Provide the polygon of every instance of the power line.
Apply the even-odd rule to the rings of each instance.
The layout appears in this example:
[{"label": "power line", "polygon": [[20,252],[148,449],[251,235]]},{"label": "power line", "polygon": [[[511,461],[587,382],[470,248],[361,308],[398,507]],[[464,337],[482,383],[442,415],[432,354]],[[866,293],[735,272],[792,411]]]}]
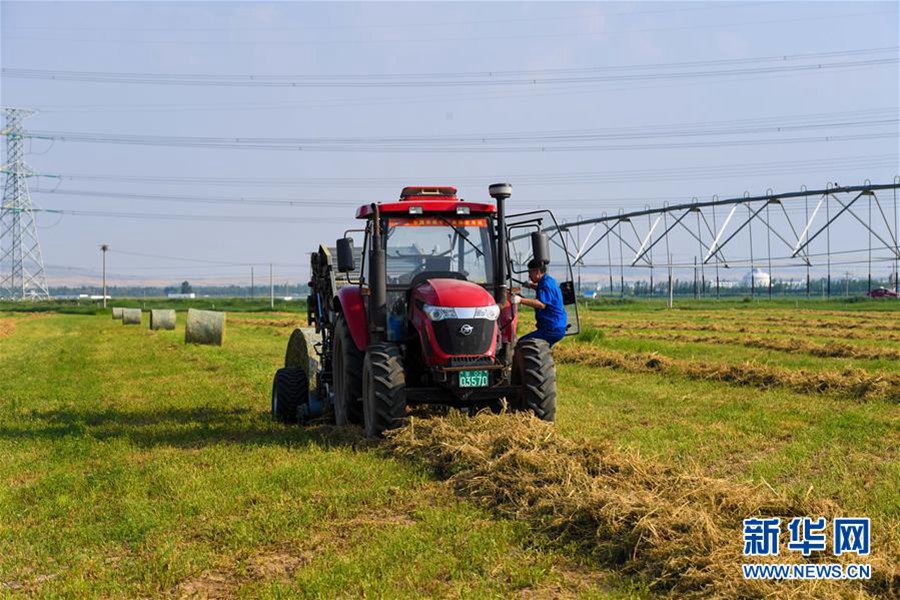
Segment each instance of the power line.
[{"label": "power line", "polygon": [[[540,17],[505,17],[501,19],[460,20],[452,21],[435,21],[404,23],[347,25],[318,25],[263,27],[180,27],[176,26],[154,27],[115,27],[116,31],[284,31],[359,29],[367,30],[374,29],[393,29],[447,27],[466,25],[495,24],[505,24],[521,22],[536,22],[543,23],[550,21],[585,20],[586,14],[576,15],[548,15]],[[745,3],[729,2],[698,6],[610,13],[603,12],[601,17],[621,16],[625,17],[652,14],[721,9],[738,9],[756,7],[766,2],[749,2]],[[16,25],[15,30],[48,30],[109,31],[110,27],[56,26],[30,26]]]},{"label": "power line", "polygon": [[[481,176],[458,174],[416,174],[421,179],[451,181],[458,184],[485,185],[495,181],[500,176],[515,180],[517,186],[567,185],[572,184],[724,178],[751,175],[795,173],[799,171],[822,172],[843,168],[864,168],[870,166],[895,167],[898,163],[898,153],[861,155],[788,161],[774,161],[751,163],[711,164],[666,168],[616,170],[606,171],[579,171],[548,173],[505,173]],[[220,186],[249,185],[256,187],[325,187],[338,189],[361,188],[371,189],[376,186],[396,186],[398,182],[410,179],[410,174],[384,177],[276,177],[252,177],[144,175],[62,173],[40,175],[62,180],[105,182],[149,183],[180,185]]]},{"label": "power line", "polygon": [[302,81],[407,79],[411,80],[426,79],[493,78],[517,76],[532,77],[538,75],[562,75],[627,71],[685,69],[766,63],[779,63],[795,61],[862,56],[874,54],[897,54],[898,46],[878,47],[808,53],[770,55],[758,57],[653,63],[566,68],[520,69],[502,69],[444,72],[361,73],[297,74],[258,74],[153,73],[120,71],[106,72],[94,71],[33,69],[9,67],[2,68],[2,73],[10,77],[24,78],[29,77],[51,78],[55,80],[62,80],[66,77],[81,77],[113,80],[119,78],[137,78],[173,80],[181,82],[210,81],[262,82],[269,81]]},{"label": "power line", "polygon": [[[117,83],[189,86],[320,88],[401,88],[509,86],[540,86],[566,84],[608,83],[726,77],[817,71],[897,64],[896,46],[870,49],[800,55],[776,56],[720,61],[706,61],[557,70],[547,69],[536,71],[487,71],[440,74],[381,74],[333,76],[299,75],[230,75],[73,71],[13,68],[2,68],[3,76],[12,78],[103,83]],[[782,63],[836,57],[847,57],[891,53],[888,57],[805,64],[787,64],[763,66],[739,66],[750,63]],[[728,65],[739,65],[735,68],[719,68]],[[662,72],[627,72],[655,70]]]},{"label": "power line", "polygon": [[230,46],[245,45],[295,46],[312,45],[368,45],[417,44],[451,42],[474,42],[495,43],[505,40],[532,39],[618,37],[638,33],[656,33],[670,31],[685,31],[710,29],[723,30],[728,28],[788,23],[807,23],[814,21],[872,16],[891,13],[896,14],[896,9],[838,14],[713,24],[656,27],[627,29],[622,27],[613,31],[595,32],[572,32],[442,37],[435,36],[420,38],[406,36],[389,39],[363,39],[357,38],[341,40],[204,40],[195,38],[183,40],[152,40],[128,38],[116,39],[5,35],[5,39],[43,42],[47,41],[112,44],[175,45],[187,44],[192,45],[226,45]]},{"label": "power line", "polygon": [[315,216],[293,217],[273,217],[205,214],[140,213],[94,210],[79,210],[43,208],[32,211],[53,214],[113,218],[145,220],[198,221],[208,222],[261,223],[300,224],[311,222],[337,222],[346,220],[345,216],[337,217],[321,217]]},{"label": "power line", "polygon": [[[316,144],[342,145],[359,144],[402,144],[435,143],[450,144],[473,143],[481,144],[510,143],[547,143],[573,141],[622,140],[710,136],[715,135],[745,135],[765,133],[779,133],[825,129],[842,129],[894,124],[900,122],[896,108],[885,108],[851,112],[700,122],[677,124],[660,124],[596,129],[588,128],[526,132],[495,132],[489,133],[404,136],[304,137],[259,138],[253,137],[185,137],[155,136],[151,139],[169,139],[206,144],[229,143],[309,145]],[[32,133],[32,137],[49,137],[101,136],[117,139],[145,139],[146,136],[38,131]]]},{"label": "power line", "polygon": [[663,142],[623,145],[579,145],[559,146],[547,141],[541,145],[523,146],[475,146],[467,147],[451,145],[439,146],[399,146],[388,144],[357,145],[341,144],[329,145],[309,143],[305,144],[295,144],[290,141],[251,141],[234,138],[232,142],[224,138],[215,138],[87,133],[77,132],[36,132],[28,136],[34,139],[44,139],[64,142],[103,143],[124,145],[191,148],[256,150],[299,152],[354,153],[363,152],[404,153],[464,153],[468,154],[498,152],[508,153],[551,152],[662,150],[667,149],[706,148],[784,144],[826,143],[897,138],[897,130],[888,132],[804,137],[734,140],[719,140],[700,142]]}]

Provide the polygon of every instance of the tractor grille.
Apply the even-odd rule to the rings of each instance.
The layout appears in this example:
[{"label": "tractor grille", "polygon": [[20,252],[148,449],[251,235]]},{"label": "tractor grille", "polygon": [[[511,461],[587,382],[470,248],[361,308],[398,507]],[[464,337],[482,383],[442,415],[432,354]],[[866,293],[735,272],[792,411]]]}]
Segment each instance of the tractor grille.
[{"label": "tractor grille", "polygon": [[[455,355],[471,355],[483,354],[489,351],[495,332],[495,322],[483,319],[447,319],[432,323],[437,343],[446,354]],[[463,335],[459,330],[466,325],[472,327],[472,332],[468,335]]]},{"label": "tractor grille", "polygon": [[489,356],[455,356],[448,361],[448,366],[453,367],[475,367],[492,366],[495,364],[493,358]]}]

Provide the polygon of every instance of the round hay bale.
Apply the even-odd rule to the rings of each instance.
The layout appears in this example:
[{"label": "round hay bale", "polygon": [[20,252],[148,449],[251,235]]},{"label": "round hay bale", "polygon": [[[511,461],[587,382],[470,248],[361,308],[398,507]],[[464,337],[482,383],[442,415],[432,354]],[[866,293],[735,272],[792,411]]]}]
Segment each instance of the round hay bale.
[{"label": "round hay bale", "polygon": [[138,308],[124,308],[122,318],[123,324],[140,324],[142,317],[142,310]]},{"label": "round hay bale", "polygon": [[174,330],[176,323],[176,311],[173,309],[152,309],[150,312],[150,330],[158,330],[162,329],[167,330]]},{"label": "round hay bale", "polygon": [[121,320],[123,317],[123,310],[125,310],[121,307],[113,307],[112,310],[112,318],[115,320]]},{"label": "round hay bale", "polygon": [[189,309],[186,322],[185,331],[185,343],[218,345],[222,345],[224,340],[225,328],[225,313],[223,312]]},{"label": "round hay bale", "polygon": [[309,351],[305,334],[301,329],[295,328],[290,337],[286,350],[284,366],[290,368],[306,368],[309,356]]}]

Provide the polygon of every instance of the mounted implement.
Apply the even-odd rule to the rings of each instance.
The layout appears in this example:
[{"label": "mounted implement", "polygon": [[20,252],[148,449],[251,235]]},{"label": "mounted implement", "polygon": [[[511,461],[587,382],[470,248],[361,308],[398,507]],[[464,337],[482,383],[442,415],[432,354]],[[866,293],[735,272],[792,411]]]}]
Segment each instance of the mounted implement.
[{"label": "mounted implement", "polygon": [[[397,202],[362,205],[355,215],[366,223],[363,229],[347,231],[333,249],[323,246],[312,254],[308,322],[322,338],[313,346],[319,359],[316,372],[304,381],[296,366],[280,369],[273,386],[273,415],[284,422],[332,413],[336,424],[359,423],[372,438],[402,423],[410,404],[444,404],[465,409],[498,408],[504,399],[510,410],[528,410],[546,421],[555,419],[556,399],[555,369],[547,342],[531,339],[516,345],[517,305],[510,303],[510,294],[518,291],[516,276],[526,271],[524,265],[533,257],[550,263],[550,242],[560,247],[568,259],[565,241],[551,212],[541,211],[506,216],[505,203],[513,188],[508,183],[489,186],[495,204],[458,200],[455,187],[406,187]],[[569,318],[569,334],[578,333],[578,323],[571,266],[567,261],[557,269]],[[361,251],[356,250],[351,234],[362,237]],[[530,248],[516,248],[522,240],[530,241]],[[307,393],[311,382],[315,392]]]}]

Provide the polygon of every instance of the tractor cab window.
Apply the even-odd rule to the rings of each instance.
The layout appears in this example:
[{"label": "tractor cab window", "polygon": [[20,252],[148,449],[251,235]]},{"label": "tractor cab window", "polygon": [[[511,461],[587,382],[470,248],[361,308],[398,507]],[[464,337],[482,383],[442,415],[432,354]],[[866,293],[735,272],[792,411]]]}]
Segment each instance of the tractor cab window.
[{"label": "tractor cab window", "polygon": [[490,220],[486,217],[430,216],[391,218],[385,219],[385,247],[388,285],[408,285],[416,275],[423,273],[457,273],[474,283],[487,284],[492,281],[492,260],[490,230]]}]

